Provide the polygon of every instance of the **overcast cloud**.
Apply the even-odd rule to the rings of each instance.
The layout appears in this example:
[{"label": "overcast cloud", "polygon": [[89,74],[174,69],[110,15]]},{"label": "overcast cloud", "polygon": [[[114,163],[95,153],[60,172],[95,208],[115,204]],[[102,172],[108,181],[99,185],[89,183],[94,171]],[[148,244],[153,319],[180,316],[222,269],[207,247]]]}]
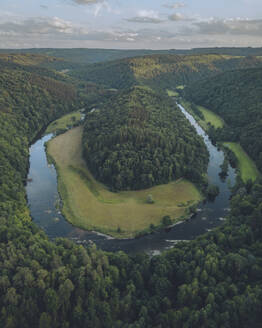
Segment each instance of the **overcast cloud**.
[{"label": "overcast cloud", "polygon": [[[1,0],[0,11],[0,48],[50,47],[83,47],[128,48],[150,48],[155,49],[178,48],[206,47],[213,46],[262,46],[262,13],[262,1],[254,0],[233,0],[229,2],[225,0],[221,0],[220,6],[207,0],[194,0],[183,2],[179,2],[152,0],[45,0],[34,0],[34,6],[31,0],[23,0],[23,4],[18,0],[13,0],[12,4],[7,0]],[[234,16],[227,16],[232,12]]]}]

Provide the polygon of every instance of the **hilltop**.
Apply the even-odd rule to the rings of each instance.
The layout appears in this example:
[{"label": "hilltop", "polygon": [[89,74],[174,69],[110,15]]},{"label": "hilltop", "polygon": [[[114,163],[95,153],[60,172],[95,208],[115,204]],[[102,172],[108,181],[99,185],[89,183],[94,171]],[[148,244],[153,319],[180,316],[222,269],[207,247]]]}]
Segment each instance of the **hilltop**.
[{"label": "hilltop", "polygon": [[80,70],[76,70],[71,73],[74,77],[93,82],[109,87],[119,89],[128,88],[138,84],[142,85],[145,84],[151,87],[167,89],[174,88],[179,85],[183,85],[206,78],[211,77],[225,71],[236,69],[255,67],[262,65],[262,59],[258,57],[235,57],[223,55],[192,55],[187,56],[181,55],[153,55],[140,57],[129,58],[86,66]]},{"label": "hilltop", "polygon": [[141,87],[137,86],[118,94],[102,107],[87,115],[84,128],[84,152],[87,163],[91,171],[97,179],[110,186],[112,190],[123,190],[147,188],[157,184],[166,183],[184,176],[195,182],[201,182],[202,174],[207,170],[208,154],[203,142],[172,100],[165,95],[157,93],[147,87]]}]

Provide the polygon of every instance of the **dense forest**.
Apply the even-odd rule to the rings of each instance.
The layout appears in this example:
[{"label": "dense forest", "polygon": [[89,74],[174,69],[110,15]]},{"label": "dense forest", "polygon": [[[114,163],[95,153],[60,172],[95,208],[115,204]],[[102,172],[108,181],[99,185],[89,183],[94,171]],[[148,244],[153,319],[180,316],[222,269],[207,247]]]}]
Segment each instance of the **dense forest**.
[{"label": "dense forest", "polygon": [[262,68],[240,70],[227,72],[213,78],[202,81],[196,84],[189,85],[184,91],[187,98],[196,103],[211,109],[223,118],[226,123],[225,128],[216,130],[210,129],[211,137],[217,140],[228,141],[236,141],[240,143],[246,151],[255,161],[258,167],[262,172]]},{"label": "dense forest", "polygon": [[233,57],[221,55],[196,55],[192,56],[170,55],[153,55],[141,57],[130,58],[87,66],[78,70],[73,70],[70,74],[85,81],[90,81],[113,88],[120,89],[128,88],[138,84],[147,85],[156,89],[172,89],[179,85],[184,85],[201,79],[210,77],[222,72],[234,69],[238,69],[256,67],[262,66],[262,59],[259,57]]},{"label": "dense forest", "polygon": [[190,242],[183,242],[162,255],[151,258],[144,254],[138,254],[132,257],[122,252],[112,254],[100,251],[93,247],[80,246],[66,239],[59,239],[52,242],[31,220],[26,202],[24,185],[28,166],[28,146],[47,123],[68,111],[75,109],[78,105],[77,95],[79,91],[74,85],[54,79],[53,72],[46,71],[41,74],[30,66],[30,70],[18,65],[13,68],[1,64],[0,85],[0,122],[1,126],[0,165],[0,326],[7,328],[21,327],[60,328],[89,327],[154,328],[171,327],[186,328],[227,327],[234,328],[261,327],[262,285],[262,181],[240,185],[235,188],[229,215],[223,226]]},{"label": "dense forest", "polygon": [[147,87],[135,87],[118,94],[102,107],[88,114],[85,121],[83,138],[84,148],[84,154],[89,168],[96,178],[109,186],[113,190],[133,190],[147,188],[157,184],[163,184],[179,178],[184,177],[198,183],[202,182],[203,176],[207,169],[208,159],[208,153],[202,139],[196,133],[190,124],[172,100],[164,94],[157,93]]}]

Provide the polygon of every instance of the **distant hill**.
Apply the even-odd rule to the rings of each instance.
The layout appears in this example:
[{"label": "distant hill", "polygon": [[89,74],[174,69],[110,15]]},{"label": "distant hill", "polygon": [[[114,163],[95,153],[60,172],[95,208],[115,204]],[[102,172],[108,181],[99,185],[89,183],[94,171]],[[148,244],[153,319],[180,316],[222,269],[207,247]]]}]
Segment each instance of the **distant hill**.
[{"label": "distant hill", "polygon": [[188,121],[170,98],[164,94],[159,94],[146,87],[134,87],[117,95],[103,107],[89,114],[86,119],[84,129],[84,155],[89,167],[96,178],[109,186],[113,190],[143,189],[154,185],[166,183],[181,177],[185,177],[195,182],[201,182],[202,174],[206,171],[208,162],[208,153],[202,139],[196,133]]},{"label": "distant hill", "polygon": [[183,49],[155,50],[141,49],[130,50],[110,49],[95,49],[77,48],[69,49],[43,48],[21,49],[0,49],[0,53],[9,53],[7,54],[18,53],[25,54],[25,53],[46,55],[63,59],[66,63],[89,64],[115,60],[132,57],[157,54],[173,54],[186,55],[209,54],[219,54],[235,56],[262,56],[262,48],[253,48],[247,47],[245,48],[226,47],[222,48],[205,48]]},{"label": "distant hill", "polygon": [[154,88],[174,88],[179,85],[184,85],[199,80],[216,75],[220,73],[228,70],[253,67],[262,66],[262,59],[258,57],[234,57],[222,55],[196,55],[192,56],[174,55],[153,55],[151,56],[137,57],[102,63],[95,64],[72,72],[72,76],[82,79],[86,81],[90,81],[110,87],[119,89],[128,88],[136,84],[147,85]]},{"label": "distant hill", "polygon": [[208,79],[204,81],[189,85],[184,91],[187,98],[196,103],[205,106],[218,114],[223,118],[227,125],[224,129],[212,132],[215,138],[222,140],[239,141],[247,152],[256,162],[259,169],[262,170],[262,68],[250,69],[226,72],[213,78]]}]

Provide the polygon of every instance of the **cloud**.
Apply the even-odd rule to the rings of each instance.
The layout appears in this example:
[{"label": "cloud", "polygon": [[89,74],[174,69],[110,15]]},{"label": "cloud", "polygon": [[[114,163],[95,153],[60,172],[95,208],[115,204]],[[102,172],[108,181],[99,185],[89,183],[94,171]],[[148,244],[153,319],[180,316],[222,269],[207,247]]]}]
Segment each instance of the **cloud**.
[{"label": "cloud", "polygon": [[163,7],[171,9],[176,9],[185,7],[187,5],[183,2],[174,2],[176,3],[171,3],[173,4],[169,3],[163,4]]},{"label": "cloud", "polygon": [[240,18],[224,19],[225,20],[212,18],[207,21],[202,21],[194,23],[194,26],[198,29],[195,31],[199,34],[212,35],[218,35],[225,34],[236,35],[257,36],[261,37],[262,25],[262,19],[253,20]]},{"label": "cloud", "polygon": [[28,44],[35,44],[43,46],[51,43],[55,45],[55,42],[65,44],[70,41],[73,43],[76,41],[86,41],[109,42],[115,41],[122,42],[134,42],[138,36],[137,31],[126,31],[109,29],[105,30],[95,30],[89,29],[85,26],[79,26],[70,22],[57,17],[50,18],[46,17],[36,17],[38,18],[22,19],[18,19],[0,23],[0,41],[1,45],[9,45]]},{"label": "cloud", "polygon": [[104,0],[73,0],[71,1],[79,5],[90,5],[104,2]]},{"label": "cloud", "polygon": [[165,21],[159,18],[159,14],[153,10],[140,10],[137,15],[137,16],[130,18],[126,19],[126,21],[136,23],[147,23],[158,24],[163,22]]},{"label": "cloud", "polygon": [[23,35],[41,35],[64,34],[68,34],[72,33],[74,29],[72,23],[61,19],[57,17],[47,18],[40,17],[38,18],[31,18],[24,20],[18,20],[8,21],[0,24],[0,35],[8,35],[13,36],[18,35],[16,36]]},{"label": "cloud", "polygon": [[178,13],[174,13],[176,14],[173,14],[169,16],[168,17],[169,20],[178,22],[179,21],[193,21],[194,19],[195,18],[191,18],[183,15],[184,14]]},{"label": "cloud", "polygon": [[48,9],[48,6],[44,5],[40,5],[41,8],[44,9]]},{"label": "cloud", "polygon": [[147,23],[158,24],[164,22],[164,21],[160,19],[147,17],[143,17],[137,16],[138,17],[134,17],[127,19],[126,20],[126,21],[136,23]]},{"label": "cloud", "polygon": [[[41,47],[70,48],[79,47],[83,48],[88,47],[119,48],[152,48],[156,49],[173,48],[184,48],[222,46],[261,46],[261,41],[262,19],[253,20],[240,18],[228,19],[225,20],[212,18],[208,19],[197,17],[193,20],[181,15],[173,16],[169,24],[162,25],[155,24],[141,25],[129,25],[133,28],[128,28],[125,23],[114,27],[107,26],[103,28],[99,27],[91,28],[91,25],[76,23],[56,17],[39,17],[27,18],[0,11],[0,40],[1,48],[24,48]],[[159,13],[151,10],[147,11],[137,11],[137,16],[144,21],[148,19],[155,20],[162,18]],[[172,21],[181,23],[173,24]]]}]

